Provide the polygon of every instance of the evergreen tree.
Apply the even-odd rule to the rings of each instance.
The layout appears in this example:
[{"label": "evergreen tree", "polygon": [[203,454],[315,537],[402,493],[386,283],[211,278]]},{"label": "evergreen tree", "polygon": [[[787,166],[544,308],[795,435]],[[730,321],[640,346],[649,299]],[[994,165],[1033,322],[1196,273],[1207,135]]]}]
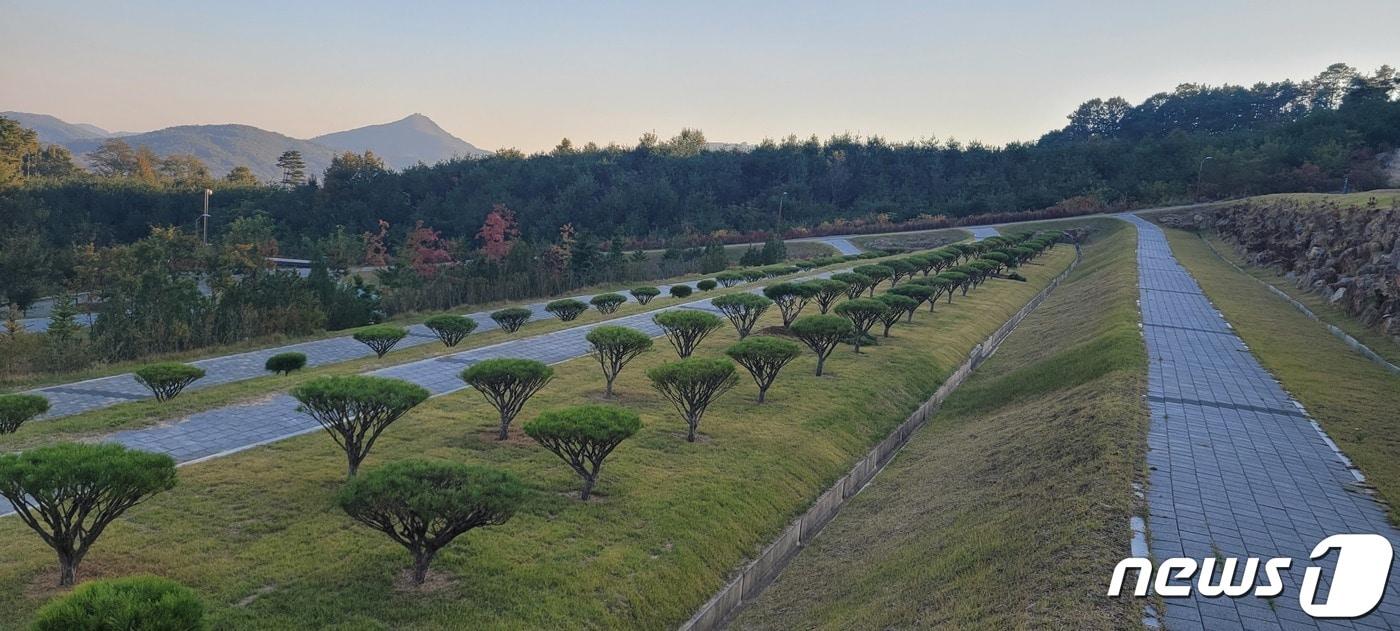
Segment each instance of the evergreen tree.
[{"label": "evergreen tree", "polygon": [[283,152],[277,161],[276,166],[282,170],[281,185],[289,187],[294,187],[305,183],[305,162],[300,152],[296,150],[288,150]]}]

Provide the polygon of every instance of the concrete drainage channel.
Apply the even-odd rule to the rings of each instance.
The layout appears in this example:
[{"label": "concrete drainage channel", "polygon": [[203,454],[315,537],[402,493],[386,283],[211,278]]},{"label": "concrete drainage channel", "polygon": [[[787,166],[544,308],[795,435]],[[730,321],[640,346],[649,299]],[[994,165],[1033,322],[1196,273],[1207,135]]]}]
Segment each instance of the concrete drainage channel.
[{"label": "concrete drainage channel", "polygon": [[1076,255],[1072,263],[987,339],[972,349],[969,356],[930,398],[821,495],[752,561],[679,628],[683,631],[705,631],[724,628],[731,618],[747,604],[757,598],[802,549],[818,535],[849,499],[861,491],[892,459],[917,429],[925,423],[980,364],[993,355],[1003,341],[1079,264],[1082,255],[1076,246]]}]

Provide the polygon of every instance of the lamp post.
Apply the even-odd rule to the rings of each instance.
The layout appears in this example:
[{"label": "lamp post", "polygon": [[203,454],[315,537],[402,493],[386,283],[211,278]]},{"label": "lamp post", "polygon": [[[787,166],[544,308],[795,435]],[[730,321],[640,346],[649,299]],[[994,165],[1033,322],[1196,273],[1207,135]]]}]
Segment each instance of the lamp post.
[{"label": "lamp post", "polygon": [[206,188],[203,192],[203,212],[202,216],[203,222],[203,241],[206,246],[208,245],[208,228],[210,215],[209,212],[209,199],[213,192],[211,189]]},{"label": "lamp post", "polygon": [[1201,189],[1203,169],[1205,162],[1213,159],[1212,155],[1203,157],[1198,166],[1198,176],[1196,184],[1195,197],[1196,201],[1199,201],[1201,196]]},{"label": "lamp post", "polygon": [[782,214],[784,202],[788,194],[788,191],[783,191],[780,197],[780,201],[777,216],[777,228],[779,232],[781,232],[782,220]]}]

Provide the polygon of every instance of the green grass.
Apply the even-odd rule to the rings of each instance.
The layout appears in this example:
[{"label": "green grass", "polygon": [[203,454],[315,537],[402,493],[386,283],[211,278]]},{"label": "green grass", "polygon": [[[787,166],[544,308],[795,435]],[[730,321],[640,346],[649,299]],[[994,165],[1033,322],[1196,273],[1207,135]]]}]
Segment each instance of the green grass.
[{"label": "green grass", "polygon": [[1391,204],[1400,201],[1400,189],[1380,189],[1368,191],[1344,194],[1320,193],[1289,193],[1265,195],[1248,198],[1248,202],[1264,204],[1281,201],[1290,201],[1308,203],[1327,203],[1342,208],[1354,209],[1371,207],[1373,198],[1380,208],[1389,208]]},{"label": "green grass", "polygon": [[[1033,282],[994,281],[930,315],[925,311],[859,356],[842,346],[828,363],[829,376],[815,378],[810,353],[795,361],[782,373],[762,408],[751,403],[757,390],[747,378],[707,412],[697,444],[685,443],[681,418],[646,384],[645,369],[675,357],[664,344],[634,361],[617,380],[618,402],[641,413],[645,428],[615,452],[604,469],[595,502],[576,501],[577,478],[562,462],[518,435],[503,444],[490,439],[495,414],[476,392],[461,391],[427,401],[387,431],[365,463],[368,468],[408,456],[496,465],[517,472],[534,491],[522,511],[508,523],[464,536],[438,556],[427,592],[404,591],[399,585],[408,555],[388,538],[358,526],[334,507],[333,497],[344,475],[344,458],[322,434],[311,434],[182,468],[178,487],[134,509],[105,533],[81,568],[84,579],[149,572],[185,582],[205,596],[215,628],[667,628],[686,620],[742,564],[924,399],[965,355],[1070,261],[1072,250],[1061,247],[1025,271]],[[55,591],[53,554],[16,519],[0,519],[0,585],[0,627],[20,628]],[[586,357],[556,365],[557,378],[526,406],[516,427],[545,409],[598,399],[604,382],[596,363]],[[714,357],[737,338],[727,326],[704,342],[698,354]],[[762,325],[778,322],[775,312]]]},{"label": "green grass", "polygon": [[1400,379],[1354,351],[1321,326],[1247,276],[1230,267],[1193,234],[1179,230],[1164,229],[1177,259],[1191,272],[1206,293],[1259,360],[1308,411],[1361,470],[1390,508],[1391,521],[1400,523],[1400,516],[1395,509],[1400,503]]},{"label": "green grass", "polygon": [[971,238],[971,233],[961,229],[941,229],[901,233],[859,236],[850,238],[850,241],[863,248],[870,249],[884,249],[892,247],[911,249],[929,249]]},{"label": "green grass", "polygon": [[1087,221],[1097,229],[1080,266],[1008,339],[871,483],[731,626],[736,629],[905,629],[914,628],[1045,629],[1107,629],[1140,627],[1139,602],[1104,597],[1103,590],[1116,563],[1128,554],[1130,516],[1138,509],[1131,484],[1142,474],[1147,420],[1144,404],[1146,357],[1138,326],[1134,230],[1120,221]]}]

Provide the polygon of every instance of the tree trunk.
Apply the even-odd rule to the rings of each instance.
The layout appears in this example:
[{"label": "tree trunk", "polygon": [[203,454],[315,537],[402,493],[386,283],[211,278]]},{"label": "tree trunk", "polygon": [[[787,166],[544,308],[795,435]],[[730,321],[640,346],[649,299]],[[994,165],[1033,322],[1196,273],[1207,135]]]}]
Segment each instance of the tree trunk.
[{"label": "tree trunk", "polygon": [[508,430],[510,419],[504,414],[502,414],[500,420],[500,426],[497,441],[505,441],[508,437]]},{"label": "tree trunk", "polygon": [[360,459],[356,457],[352,450],[347,450],[348,472],[347,478],[354,478],[357,473],[358,467],[360,463]]},{"label": "tree trunk", "polygon": [[894,323],[884,323],[883,337],[890,338],[890,330]]},{"label": "tree trunk", "polygon": [[815,376],[823,376],[823,369],[825,360],[825,356],[819,356],[817,362]]},{"label": "tree trunk", "polygon": [[912,323],[912,317],[913,313],[918,309],[917,308],[909,310],[906,314],[906,323]]},{"label": "tree trunk", "polygon": [[587,502],[590,498],[592,490],[595,484],[596,478],[587,475],[584,479],[583,485],[580,494],[580,499]]},{"label": "tree trunk", "polygon": [[412,579],[415,585],[421,585],[425,582],[431,561],[435,555],[435,551],[422,551],[416,553],[412,570]]},{"label": "tree trunk", "polygon": [[696,433],[697,425],[696,421],[688,420],[688,429],[687,442],[695,442],[696,438]]},{"label": "tree trunk", "polygon": [[757,399],[757,403],[761,404],[765,402],[765,399],[767,387],[760,387]]},{"label": "tree trunk", "polygon": [[75,585],[78,560],[71,554],[59,553],[60,575],[58,585],[64,587]]},{"label": "tree trunk", "polygon": [[606,382],[605,397],[609,398],[613,398],[613,385],[616,374],[608,376]]}]

